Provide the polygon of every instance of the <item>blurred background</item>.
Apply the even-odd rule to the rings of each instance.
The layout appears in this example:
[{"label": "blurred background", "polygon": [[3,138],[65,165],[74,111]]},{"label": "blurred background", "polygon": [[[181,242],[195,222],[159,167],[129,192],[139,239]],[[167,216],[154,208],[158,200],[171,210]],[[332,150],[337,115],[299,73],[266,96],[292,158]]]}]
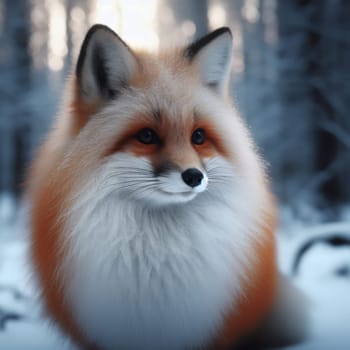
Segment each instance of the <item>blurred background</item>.
[{"label": "blurred background", "polygon": [[[68,0],[0,0],[0,308],[0,346],[6,343],[6,349],[29,349],[17,344],[18,334],[42,334],[47,331],[18,328],[3,333],[5,320],[32,317],[33,313],[26,297],[33,294],[24,282],[23,272],[19,266],[25,248],[18,232],[18,208],[23,198],[25,177],[29,164],[58,111],[65,82],[73,69],[85,33],[92,24],[101,23],[110,26],[132,47],[157,51],[160,47],[175,46],[193,40],[220,26],[229,26],[233,33],[234,49],[231,94],[247,122],[262,155],[267,162],[267,169],[280,207],[282,240],[279,245],[280,268],[295,277],[297,273],[306,277],[296,281],[318,304],[313,323],[323,337],[319,344],[324,345],[329,334],[335,339],[342,337],[350,344],[349,333],[345,326],[350,324],[350,83],[350,1],[342,0]],[[51,349],[51,343],[35,343],[32,349]],[[321,349],[342,349],[338,342]],[[299,269],[305,263],[308,269]]]},{"label": "blurred background", "polygon": [[282,205],[287,205],[294,215],[306,220],[324,221],[337,219],[343,215],[350,198],[350,116],[350,2],[345,0],[201,0],[148,0],[144,1],[130,0],[0,0],[0,194],[14,203],[21,196],[27,167],[58,109],[64,83],[73,67],[86,31],[94,23],[107,24],[123,37],[132,47],[154,50],[166,46],[174,46],[194,39],[220,26],[228,26],[232,29],[234,41],[232,95],[249,125],[262,154],[267,161],[274,191]]}]

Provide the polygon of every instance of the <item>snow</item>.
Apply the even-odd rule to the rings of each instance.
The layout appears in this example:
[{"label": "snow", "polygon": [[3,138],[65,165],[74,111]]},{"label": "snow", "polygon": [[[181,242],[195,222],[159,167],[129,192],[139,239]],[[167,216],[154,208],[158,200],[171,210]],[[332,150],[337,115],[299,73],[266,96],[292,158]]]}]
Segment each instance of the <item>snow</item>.
[{"label": "snow", "polygon": [[[68,349],[73,350],[73,346],[52,326],[43,318],[38,297],[36,293],[35,284],[30,272],[27,253],[28,251],[28,241],[25,233],[25,223],[24,219],[18,220],[18,217],[25,218],[25,213],[21,211],[17,213],[14,199],[7,194],[0,195],[0,349],[13,350],[59,350]],[[2,320],[3,316],[11,318],[3,324]]]},{"label": "snow", "polygon": [[350,276],[344,277],[335,276],[334,273],[337,268],[345,264],[350,267],[350,248],[331,248],[324,246],[320,246],[314,248],[305,258],[303,262],[303,267],[300,272],[300,276],[295,281],[296,285],[305,293],[311,302],[311,310],[310,317],[311,321],[310,334],[310,339],[302,345],[291,348],[292,349],[304,350],[315,349],[319,350],[326,349],[349,349],[350,339]]},{"label": "snow", "polygon": [[[21,318],[5,322],[4,329],[0,329],[0,349],[15,350],[31,349],[35,350],[46,349],[62,349],[62,340],[42,318],[33,283],[30,278],[26,256],[28,244],[22,237],[17,237],[13,239],[1,239],[0,258],[0,326],[1,324],[1,311],[6,315],[14,315]],[[7,225],[6,229],[9,235],[11,231],[16,235],[16,228]]]},{"label": "snow", "polygon": [[[0,349],[15,350],[51,350],[73,349],[72,345],[52,326],[45,319],[42,314],[34,283],[30,276],[29,267],[27,256],[28,242],[26,237],[23,233],[25,225],[16,219],[15,204],[11,198],[2,195],[0,202]],[[344,350],[349,349],[350,337],[350,246],[332,247],[323,243],[318,243],[307,252],[301,261],[297,275],[292,277],[295,283],[309,298],[311,305],[309,338],[303,343],[292,347],[285,348],[285,350],[326,350],[331,349]],[[278,257],[281,270],[286,274],[291,276],[293,261],[297,249],[310,237],[321,236],[330,233],[341,233],[350,237],[350,221],[332,224],[325,224],[309,227],[289,217],[283,222],[278,237]],[[2,330],[2,315],[13,316],[13,319],[6,321]]]},{"label": "snow", "polygon": [[[310,301],[311,305],[310,312],[310,322],[309,339],[302,344],[287,348],[291,350],[348,350],[350,346],[350,246],[338,247],[334,248],[322,242],[317,244],[306,253],[301,261],[297,275],[293,277],[295,283],[304,293]],[[323,237],[331,233],[335,233],[350,237],[350,221],[336,223],[307,226],[301,223],[288,220],[287,226],[282,227],[279,235],[278,248],[278,257],[281,270],[286,274],[292,276],[293,259],[298,248],[305,242],[313,237]]]}]

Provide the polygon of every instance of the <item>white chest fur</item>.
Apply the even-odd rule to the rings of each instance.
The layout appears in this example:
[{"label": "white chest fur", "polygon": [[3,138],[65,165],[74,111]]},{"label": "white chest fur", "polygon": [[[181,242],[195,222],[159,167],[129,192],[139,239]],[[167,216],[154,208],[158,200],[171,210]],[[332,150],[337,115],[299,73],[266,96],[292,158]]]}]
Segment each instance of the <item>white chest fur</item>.
[{"label": "white chest fur", "polygon": [[88,338],[103,349],[180,349],[198,347],[209,341],[219,326],[224,312],[233,306],[240,289],[240,275],[244,273],[242,268],[252,257],[249,252],[253,229],[248,214],[235,209],[235,201],[229,206],[226,201],[211,203],[204,193],[185,205],[163,209],[148,209],[121,201],[112,196],[99,203],[95,196],[96,205],[92,205],[88,197],[77,204],[67,229],[67,240],[70,250],[62,270],[67,287],[67,299],[74,312],[78,323]]}]

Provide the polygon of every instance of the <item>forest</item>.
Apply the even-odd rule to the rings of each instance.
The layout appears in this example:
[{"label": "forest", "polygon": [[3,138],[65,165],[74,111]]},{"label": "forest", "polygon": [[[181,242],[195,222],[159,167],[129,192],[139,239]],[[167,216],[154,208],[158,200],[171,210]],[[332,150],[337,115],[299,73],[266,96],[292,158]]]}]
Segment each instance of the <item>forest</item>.
[{"label": "forest", "polygon": [[305,205],[321,213],[317,220],[331,220],[341,217],[350,197],[349,175],[350,161],[349,142],[350,124],[348,116],[350,105],[350,48],[349,35],[350,2],[343,0],[290,0],[280,1],[272,0],[146,1],[139,7],[137,1],[85,1],[77,0],[19,1],[1,0],[0,5],[0,38],[1,42],[0,89],[0,193],[16,194],[17,199],[23,193],[25,176],[30,162],[59,108],[64,82],[71,71],[85,33],[92,23],[110,24],[130,45],[151,50],[188,42],[219,26],[229,26],[233,33],[234,49],[232,83],[232,97],[249,125],[268,168],[275,194],[282,205],[288,205],[298,217],[302,217]]}]

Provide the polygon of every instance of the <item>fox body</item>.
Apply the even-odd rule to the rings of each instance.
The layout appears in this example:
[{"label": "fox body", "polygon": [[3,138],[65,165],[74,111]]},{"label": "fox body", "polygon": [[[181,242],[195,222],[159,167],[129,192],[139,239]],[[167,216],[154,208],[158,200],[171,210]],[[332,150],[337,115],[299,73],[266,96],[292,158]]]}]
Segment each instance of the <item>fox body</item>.
[{"label": "fox body", "polygon": [[82,46],[74,77],[70,81],[63,108],[55,126],[34,163],[29,183],[32,233],[32,259],[47,313],[75,342],[85,348],[100,349],[187,349],[202,348],[225,349],[256,329],[272,305],[276,295],[278,277],[276,268],[274,235],[275,213],[262,162],[257,155],[246,127],[226,96],[232,49],[232,39],[229,29],[221,28],[185,48],[155,55],[133,52],[112,30],[97,24],[88,33]]}]

